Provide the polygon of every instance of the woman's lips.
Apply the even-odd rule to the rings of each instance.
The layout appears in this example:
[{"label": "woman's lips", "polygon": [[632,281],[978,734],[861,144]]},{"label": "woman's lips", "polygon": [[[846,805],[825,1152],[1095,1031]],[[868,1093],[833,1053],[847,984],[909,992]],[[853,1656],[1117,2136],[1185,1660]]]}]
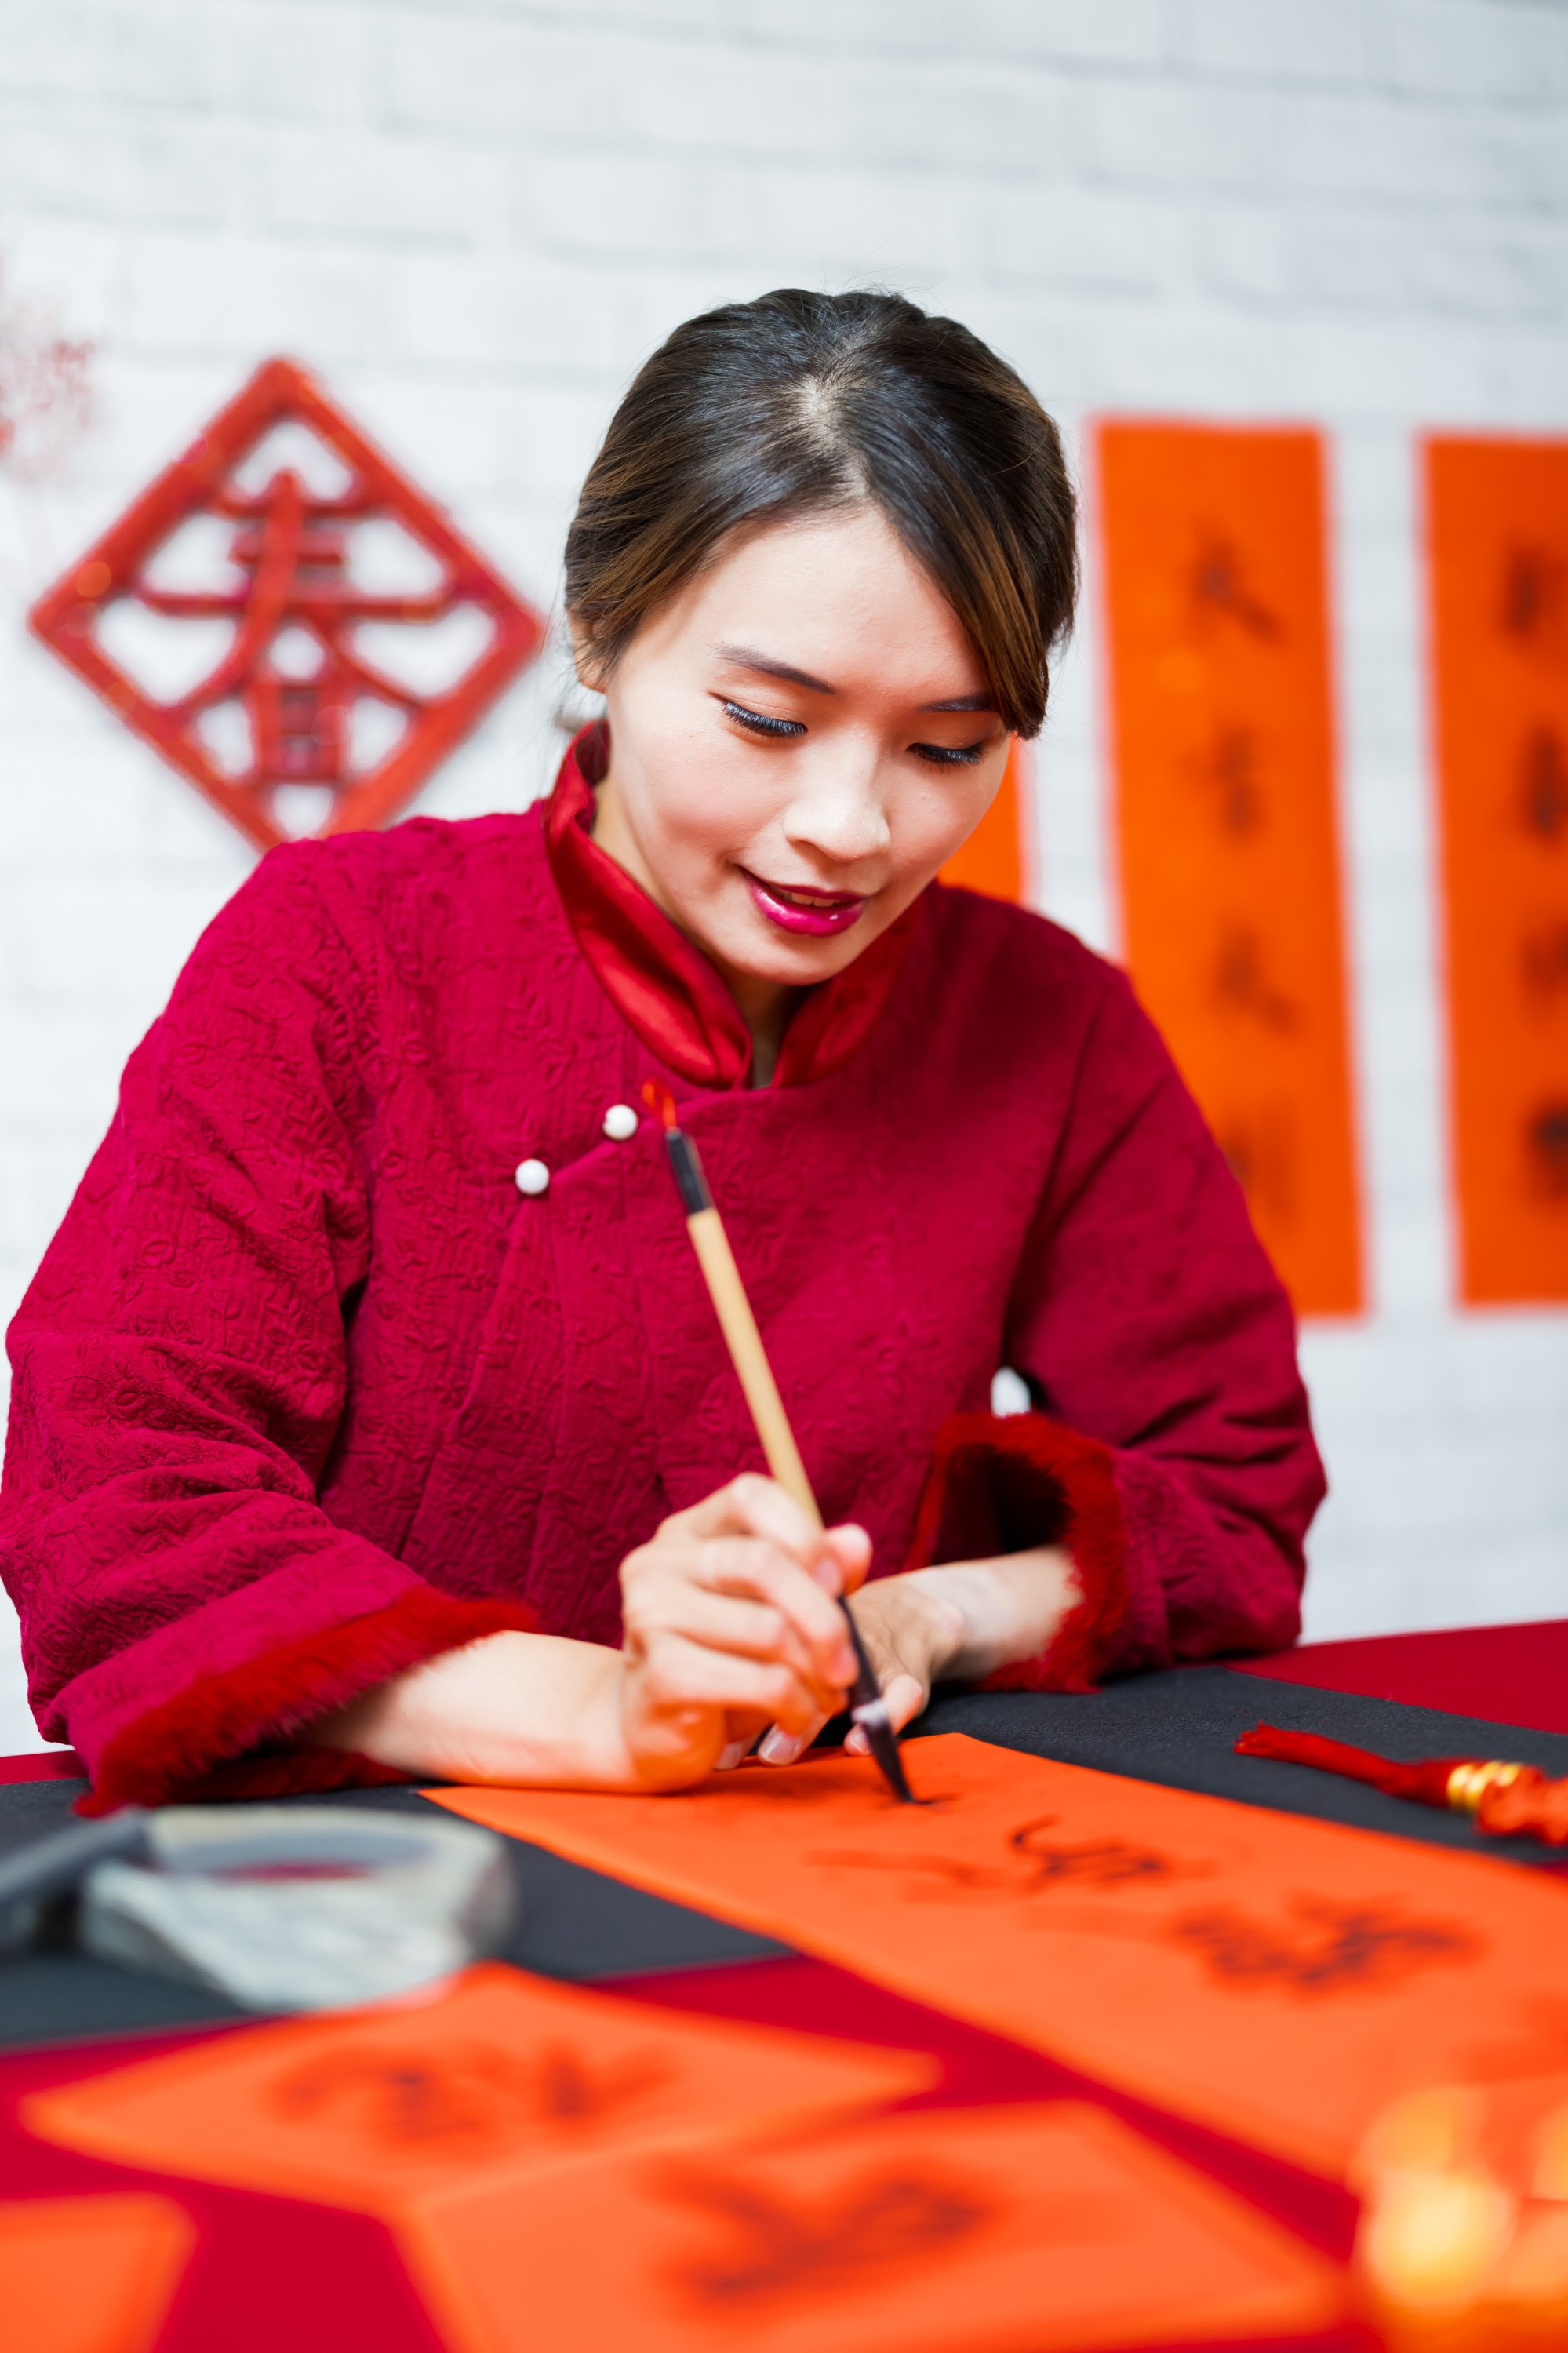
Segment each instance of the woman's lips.
[{"label": "woman's lips", "polygon": [[824,936],[844,932],[858,920],[867,902],[865,895],[802,889],[769,882],[741,869],[755,905],[767,919],[780,928],[799,934]]}]

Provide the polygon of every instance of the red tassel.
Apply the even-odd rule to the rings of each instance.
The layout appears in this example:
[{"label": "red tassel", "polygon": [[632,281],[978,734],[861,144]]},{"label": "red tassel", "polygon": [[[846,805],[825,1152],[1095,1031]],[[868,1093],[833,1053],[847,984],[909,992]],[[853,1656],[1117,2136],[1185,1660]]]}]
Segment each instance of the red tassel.
[{"label": "red tassel", "polygon": [[1551,1844],[1568,1844],[1568,1778],[1551,1780],[1534,1767],[1499,1760],[1459,1758],[1399,1762],[1319,1736],[1260,1725],[1236,1743],[1235,1753],[1302,1764],[1363,1782],[1394,1795],[1440,1809],[1471,1813],[1481,1831],[1496,1835],[1531,1834]]},{"label": "red tassel", "polygon": [[1483,1793],[1476,1815],[1481,1829],[1497,1835],[1531,1833],[1549,1844],[1568,1844],[1568,1778],[1550,1779],[1531,1767],[1521,1767],[1512,1781],[1493,1785]]},{"label": "red tassel", "polygon": [[1403,1762],[1387,1759],[1370,1752],[1310,1733],[1296,1732],[1261,1724],[1237,1741],[1235,1753],[1302,1764],[1366,1783],[1389,1794],[1447,1810],[1449,1804],[1448,1783],[1458,1759]]}]

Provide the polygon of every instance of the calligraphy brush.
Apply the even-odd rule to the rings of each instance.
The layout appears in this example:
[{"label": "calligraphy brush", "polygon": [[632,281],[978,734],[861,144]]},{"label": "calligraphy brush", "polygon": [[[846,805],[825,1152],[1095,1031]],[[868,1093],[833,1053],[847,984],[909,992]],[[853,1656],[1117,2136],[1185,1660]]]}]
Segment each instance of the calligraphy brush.
[{"label": "calligraphy brush", "polygon": [[[679,1126],[674,1101],[664,1088],[650,1080],[642,1088],[643,1100],[662,1121],[666,1147],[697,1259],[773,1478],[795,1500],[817,1531],[825,1525],[797,1447],[724,1228],[709,1189],[696,1145]],[[857,1674],[850,1696],[850,1719],[863,1730],[871,1754],[893,1794],[902,1803],[914,1803],[884,1697],[852,1610],[843,1595],[838,1597],[856,1659]]]}]

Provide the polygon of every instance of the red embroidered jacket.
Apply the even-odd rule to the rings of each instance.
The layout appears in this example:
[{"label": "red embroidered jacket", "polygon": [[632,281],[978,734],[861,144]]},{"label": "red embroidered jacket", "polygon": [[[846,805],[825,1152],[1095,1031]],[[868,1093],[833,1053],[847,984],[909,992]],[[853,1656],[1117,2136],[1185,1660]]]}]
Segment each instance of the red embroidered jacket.
[{"label": "red embroidered jacket", "polygon": [[[504,1626],[617,1641],[619,1561],[659,1520],[762,1460],[693,1260],[653,1124],[619,1141],[605,1123],[651,1075],[669,1086],[702,1153],[825,1514],[868,1526],[878,1571],[1059,1539],[1078,1559],[1086,1597],[1048,1655],[1006,1679],[1078,1688],[1095,1674],[1289,1641],[1297,1627],[1304,1531],[1322,1490],[1284,1295],[1250,1229],[1237,1186],[1122,976],[1036,915],[941,886],[795,1015],[773,1085],[751,1089],[746,1031],[715,972],[587,837],[590,789],[571,755],[549,809],[292,845],[270,855],[206,934],[125,1076],[120,1111],[10,1331],[15,1382],[0,1518],[0,1566],[17,1605],[39,1723],[87,1758],[99,1803],[329,1786],[379,1768],[288,1745],[301,1725],[421,1659]],[[999,1363],[1028,1378],[1040,1410],[998,1422],[984,1409]],[[529,1157],[550,1172],[544,1192],[521,1196],[513,1173]]]}]

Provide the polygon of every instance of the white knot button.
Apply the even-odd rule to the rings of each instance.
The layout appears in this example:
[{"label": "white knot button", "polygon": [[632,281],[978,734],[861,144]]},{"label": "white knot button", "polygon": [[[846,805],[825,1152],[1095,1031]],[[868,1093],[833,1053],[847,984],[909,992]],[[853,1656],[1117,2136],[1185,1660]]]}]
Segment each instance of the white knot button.
[{"label": "white knot button", "polygon": [[550,1173],[545,1164],[538,1158],[531,1157],[523,1161],[515,1171],[515,1182],[520,1193],[529,1197],[542,1196],[548,1188],[550,1182]]},{"label": "white knot button", "polygon": [[639,1124],[637,1113],[628,1104],[616,1103],[610,1106],[604,1116],[603,1132],[606,1137],[616,1142],[629,1140],[636,1133]]}]

